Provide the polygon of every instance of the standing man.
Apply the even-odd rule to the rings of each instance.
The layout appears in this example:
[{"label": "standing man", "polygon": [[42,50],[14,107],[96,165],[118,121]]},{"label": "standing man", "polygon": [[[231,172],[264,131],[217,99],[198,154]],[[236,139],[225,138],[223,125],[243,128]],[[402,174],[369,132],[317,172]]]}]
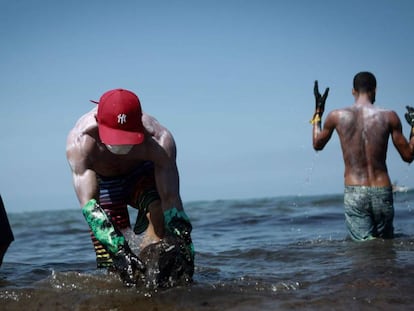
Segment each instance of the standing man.
[{"label": "standing man", "polygon": [[[321,129],[321,120],[324,110],[325,102],[329,91],[328,87],[323,95],[319,93],[317,80],[314,86],[314,93],[316,101],[315,113],[311,122],[313,126],[313,149],[322,151],[336,129],[340,140],[345,168],[344,179],[345,184],[344,199],[346,225],[353,240],[367,240],[375,238],[393,238],[393,221],[394,213],[392,187],[386,164],[386,159],[389,136],[404,161],[409,163],[413,162],[414,146],[413,129],[410,135],[410,142],[402,135],[402,127],[399,117],[394,111],[382,109],[374,106],[376,91],[376,78],[371,72],[361,72],[354,76],[352,93],[355,99],[355,103],[348,107],[330,112]],[[406,115],[407,121],[413,126],[414,114],[409,111]]]},{"label": "standing man", "polygon": [[[103,267],[115,268],[127,285],[134,285],[137,271],[160,270],[160,275],[166,278],[173,276],[191,282],[194,268],[194,251],[190,234],[193,227],[184,211],[179,191],[179,176],[176,164],[176,146],[172,134],[154,118],[142,112],[140,102],[136,94],[124,89],[114,89],[104,93],[94,109],[82,116],[70,132],[67,139],[66,153],[72,172],[74,188],[84,215],[90,227],[92,240],[96,254],[98,268]],[[147,256],[141,259],[139,254],[131,252],[132,246],[126,233],[131,231],[127,204],[139,210],[134,230],[137,235],[143,233],[144,238],[140,248]],[[149,254],[156,254],[160,258],[150,258]],[[162,265],[154,268],[154,260]]]}]

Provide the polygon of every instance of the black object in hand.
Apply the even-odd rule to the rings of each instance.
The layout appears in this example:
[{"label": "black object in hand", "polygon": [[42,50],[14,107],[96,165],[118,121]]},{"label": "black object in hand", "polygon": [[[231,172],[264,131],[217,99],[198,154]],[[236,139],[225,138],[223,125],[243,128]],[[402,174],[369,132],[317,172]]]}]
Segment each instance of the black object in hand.
[{"label": "black object in hand", "polygon": [[318,82],[316,79],[314,86],[315,105],[315,113],[322,115],[324,111],[325,105],[326,100],[329,92],[329,88],[327,88],[322,96],[319,92],[318,86]]}]

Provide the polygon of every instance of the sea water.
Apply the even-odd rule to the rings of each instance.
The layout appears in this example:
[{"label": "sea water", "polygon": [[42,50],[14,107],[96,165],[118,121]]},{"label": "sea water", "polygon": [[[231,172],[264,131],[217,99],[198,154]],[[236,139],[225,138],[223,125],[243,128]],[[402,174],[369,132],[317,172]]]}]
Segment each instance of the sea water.
[{"label": "sea water", "polygon": [[[96,268],[95,257],[87,225],[79,209],[36,212],[10,213],[9,218],[15,238],[4,258],[0,271],[0,310],[408,310],[413,309],[414,297],[414,192],[408,192],[395,195],[395,239],[364,242],[353,242],[348,239],[344,219],[342,195],[298,196],[241,200],[205,201],[185,203],[185,209],[193,224],[192,236],[196,252],[194,281],[191,285],[166,289],[150,290],[138,287],[126,288],[117,276]],[[135,219],[135,211],[131,209],[131,220]]]}]

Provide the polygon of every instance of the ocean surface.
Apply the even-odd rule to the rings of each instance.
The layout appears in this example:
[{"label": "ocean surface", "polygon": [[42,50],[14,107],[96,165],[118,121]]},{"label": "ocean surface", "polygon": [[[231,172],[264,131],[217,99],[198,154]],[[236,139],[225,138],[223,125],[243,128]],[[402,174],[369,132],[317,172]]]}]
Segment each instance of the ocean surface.
[{"label": "ocean surface", "polygon": [[[342,195],[280,197],[245,200],[205,201],[185,203],[185,207],[194,227],[192,235],[196,250],[196,266],[193,284],[188,286],[154,290],[125,287],[117,277],[96,269],[95,258],[86,223],[79,209],[16,213],[9,214],[9,219],[16,239],[10,246],[0,270],[0,310],[143,310],[147,311],[186,310],[414,310],[414,192],[410,191],[395,195],[395,218],[394,222],[396,238],[392,240],[377,240],[359,243],[348,240],[344,220]],[[131,220],[136,216],[131,208]]]}]

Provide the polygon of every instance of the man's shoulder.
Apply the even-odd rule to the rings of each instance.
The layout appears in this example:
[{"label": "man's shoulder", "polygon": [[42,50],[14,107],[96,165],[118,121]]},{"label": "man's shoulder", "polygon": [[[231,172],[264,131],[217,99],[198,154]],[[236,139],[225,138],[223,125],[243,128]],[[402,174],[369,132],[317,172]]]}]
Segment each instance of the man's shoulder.
[{"label": "man's shoulder", "polygon": [[98,133],[98,128],[94,112],[90,111],[79,118],[74,127],[70,131],[67,138],[67,148],[74,149],[74,150],[79,149],[84,149],[94,144]]},{"label": "man's shoulder", "polygon": [[150,115],[147,113],[143,112],[142,115],[142,122],[144,126],[148,126],[155,127],[153,126],[163,127],[160,123],[154,116]]},{"label": "man's shoulder", "polygon": [[81,116],[76,122],[73,128],[72,128],[70,132],[74,133],[78,133],[78,135],[82,135],[84,133],[91,131],[91,129],[96,128],[97,128],[97,122],[95,117],[96,115],[96,110],[94,109],[90,111]]},{"label": "man's shoulder", "polygon": [[399,117],[397,113],[394,110],[384,109],[382,112],[386,117],[389,123],[397,125],[401,122]]},{"label": "man's shoulder", "polygon": [[356,118],[356,114],[352,107],[343,107],[345,108],[340,108],[330,111],[326,118],[325,123],[327,127],[335,128],[340,125],[340,126],[344,126],[347,124],[352,124]]},{"label": "man's shoulder", "polygon": [[352,108],[353,107],[345,107],[341,108],[334,109],[328,113],[328,118],[336,118],[341,116],[345,114],[353,113]]},{"label": "man's shoulder", "polygon": [[[160,124],[156,119],[152,117],[147,115],[148,119],[143,119],[143,123],[148,135],[146,135],[146,146],[149,153],[157,157],[166,154],[175,159],[176,153],[176,147],[174,138],[171,132],[165,127]],[[159,153],[160,147],[165,150],[166,153]]]},{"label": "man's shoulder", "polygon": [[166,135],[171,135],[171,134],[168,129],[164,126],[154,117],[145,113],[143,113],[142,120],[144,126],[146,130],[150,135],[156,139],[158,139],[165,136]]},{"label": "man's shoulder", "polygon": [[399,118],[397,113],[394,110],[378,106],[375,106],[372,108],[375,113],[384,117],[389,118]]}]

